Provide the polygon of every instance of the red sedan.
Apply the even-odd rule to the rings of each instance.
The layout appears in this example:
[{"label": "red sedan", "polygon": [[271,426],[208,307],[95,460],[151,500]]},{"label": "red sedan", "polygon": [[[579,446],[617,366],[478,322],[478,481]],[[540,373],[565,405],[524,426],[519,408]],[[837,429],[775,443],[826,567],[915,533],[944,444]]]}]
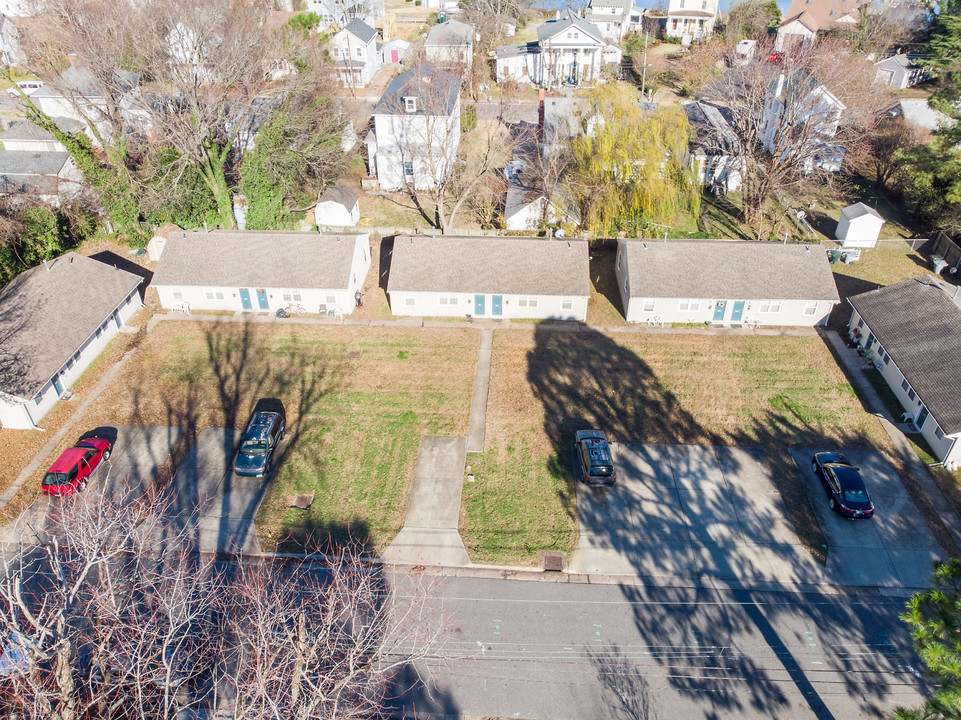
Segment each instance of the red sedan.
[{"label": "red sedan", "polygon": [[112,447],[109,441],[98,438],[88,438],[77,443],[75,447],[68,449],[55,461],[42,480],[42,494],[50,496],[69,496],[86,488],[89,478],[96,470],[102,461],[109,458]]}]

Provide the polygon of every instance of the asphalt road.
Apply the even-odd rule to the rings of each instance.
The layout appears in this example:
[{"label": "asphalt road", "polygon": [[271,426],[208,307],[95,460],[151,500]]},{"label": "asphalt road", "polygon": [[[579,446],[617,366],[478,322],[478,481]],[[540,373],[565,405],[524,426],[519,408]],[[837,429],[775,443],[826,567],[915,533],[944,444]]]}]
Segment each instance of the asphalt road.
[{"label": "asphalt road", "polygon": [[416,663],[416,671],[430,689],[409,691],[401,702],[407,712],[560,720],[592,718],[819,718],[889,717],[894,706],[918,704],[925,690],[906,629],[897,617],[905,600],[872,594],[840,595],[566,584],[453,578],[441,581],[434,591],[438,609],[443,605],[451,623],[450,640],[438,655]]}]

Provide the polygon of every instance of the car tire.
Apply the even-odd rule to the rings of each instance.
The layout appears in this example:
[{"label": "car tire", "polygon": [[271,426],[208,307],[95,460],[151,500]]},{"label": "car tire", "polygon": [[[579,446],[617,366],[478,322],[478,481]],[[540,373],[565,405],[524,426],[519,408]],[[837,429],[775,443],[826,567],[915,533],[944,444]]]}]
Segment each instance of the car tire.
[{"label": "car tire", "polygon": [[829,506],[832,511],[836,510],[836,501],[834,497],[830,497],[828,502]]},{"label": "car tire", "polygon": [[86,488],[88,483],[89,482],[85,479],[79,482],[77,486],[77,492],[83,492]]},{"label": "car tire", "polygon": [[812,460],[812,471],[816,476],[818,473],[818,465],[816,461]]},{"label": "car tire", "polygon": [[104,451],[101,459],[105,461],[108,460],[111,454],[111,448],[107,447]]}]

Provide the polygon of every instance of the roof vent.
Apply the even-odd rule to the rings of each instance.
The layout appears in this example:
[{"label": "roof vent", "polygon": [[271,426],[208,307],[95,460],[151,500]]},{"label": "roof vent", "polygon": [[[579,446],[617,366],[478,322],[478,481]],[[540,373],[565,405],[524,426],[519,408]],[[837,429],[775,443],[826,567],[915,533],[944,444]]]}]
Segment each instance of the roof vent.
[{"label": "roof vent", "polygon": [[43,259],[43,263],[45,268],[49,273],[50,269],[46,259]]}]

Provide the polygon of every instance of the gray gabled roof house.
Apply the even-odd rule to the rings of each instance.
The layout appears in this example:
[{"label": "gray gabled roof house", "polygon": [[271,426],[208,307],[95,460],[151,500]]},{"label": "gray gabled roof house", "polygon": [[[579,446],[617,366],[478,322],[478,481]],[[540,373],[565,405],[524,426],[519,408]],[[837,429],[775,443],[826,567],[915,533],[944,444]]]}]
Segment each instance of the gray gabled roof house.
[{"label": "gray gabled roof house", "polygon": [[549,318],[585,321],[590,288],[588,243],[584,240],[543,238],[428,236],[397,236],[393,246],[387,289],[393,315],[419,316],[467,316],[489,318]]},{"label": "gray gabled roof house", "polygon": [[926,275],[847,298],[853,310],[849,325],[849,334],[866,351],[904,409],[904,417],[894,419],[912,422],[924,437],[937,460],[953,470],[961,461],[961,363],[961,299],[958,287],[939,277]]},{"label": "gray gabled roof house", "polygon": [[690,241],[619,240],[615,269],[626,320],[631,322],[664,323],[700,323],[737,326],[745,325],[810,326],[826,323],[832,309],[840,300],[827,256],[819,245],[716,240]]},{"label": "gray gabled roof house", "polygon": [[19,429],[32,429],[99,354],[134,312],[142,306],[138,290],[141,280],[139,276],[76,253],[69,253],[18,275],[0,290],[0,426]]}]

